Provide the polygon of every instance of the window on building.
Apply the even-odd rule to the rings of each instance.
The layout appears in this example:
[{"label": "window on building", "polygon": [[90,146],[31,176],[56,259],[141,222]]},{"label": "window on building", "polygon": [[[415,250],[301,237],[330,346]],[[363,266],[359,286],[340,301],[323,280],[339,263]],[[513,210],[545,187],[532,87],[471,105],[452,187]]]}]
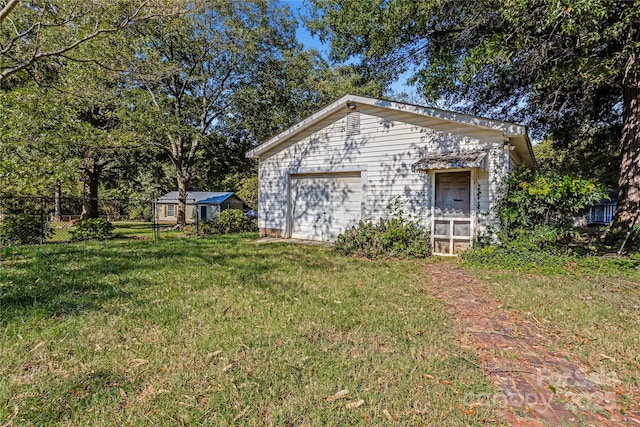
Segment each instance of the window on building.
[{"label": "window on building", "polygon": [[175,206],[174,204],[170,204],[168,205],[167,206],[167,212],[166,216],[169,217],[174,217],[175,215]]}]

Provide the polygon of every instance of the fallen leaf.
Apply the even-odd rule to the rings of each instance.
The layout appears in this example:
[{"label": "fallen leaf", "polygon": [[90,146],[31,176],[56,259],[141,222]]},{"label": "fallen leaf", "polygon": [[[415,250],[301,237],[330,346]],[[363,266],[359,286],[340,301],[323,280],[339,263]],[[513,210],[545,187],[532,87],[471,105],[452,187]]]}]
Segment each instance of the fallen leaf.
[{"label": "fallen leaf", "polygon": [[46,343],[43,341],[42,341],[40,342],[31,349],[30,352],[33,352]]},{"label": "fallen leaf", "polygon": [[456,408],[460,410],[462,412],[467,415],[472,415],[476,413],[477,412],[473,409],[468,409],[460,405],[456,405]]},{"label": "fallen leaf", "polygon": [[128,398],[127,397],[127,395],[125,391],[121,388],[119,388],[119,392],[121,397],[124,399]]},{"label": "fallen leaf", "polygon": [[393,418],[390,413],[387,409],[383,409],[383,411],[382,411],[385,416],[389,421],[393,421]]},{"label": "fallen leaf", "polygon": [[332,402],[339,399],[345,398],[349,392],[349,390],[348,389],[344,389],[339,391],[332,396],[326,398],[325,400],[328,402]]},{"label": "fallen leaf", "polygon": [[233,422],[235,422],[244,417],[248,412],[250,408],[250,405],[248,405],[239,413],[234,417]]},{"label": "fallen leaf", "polygon": [[360,400],[353,402],[347,403],[345,406],[346,409],[352,409],[357,408],[361,406],[365,403],[364,400],[360,399]]},{"label": "fallen leaf", "polygon": [[131,364],[135,366],[135,367],[140,366],[149,362],[148,360],[144,359],[133,359],[132,361],[131,359]]}]

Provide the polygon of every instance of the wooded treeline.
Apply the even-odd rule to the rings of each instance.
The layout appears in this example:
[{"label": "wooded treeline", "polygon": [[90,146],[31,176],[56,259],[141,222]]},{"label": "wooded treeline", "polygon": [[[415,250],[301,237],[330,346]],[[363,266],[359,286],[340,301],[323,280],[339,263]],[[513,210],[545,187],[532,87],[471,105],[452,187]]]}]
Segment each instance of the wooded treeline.
[{"label": "wooded treeline", "polygon": [[[286,5],[268,1],[153,1],[125,0],[117,2],[46,1],[20,2],[1,19],[0,40],[0,187],[5,194],[34,195],[84,195],[83,217],[96,217],[98,197],[113,197],[152,198],[176,188],[184,201],[188,190],[217,191],[237,191],[251,202],[257,188],[256,165],[243,154],[258,142],[276,134],[347,91],[382,96],[382,86],[361,76],[352,65],[331,66],[317,51],[305,49],[296,39],[297,19]],[[185,222],[183,202],[178,207],[178,222]]]}]

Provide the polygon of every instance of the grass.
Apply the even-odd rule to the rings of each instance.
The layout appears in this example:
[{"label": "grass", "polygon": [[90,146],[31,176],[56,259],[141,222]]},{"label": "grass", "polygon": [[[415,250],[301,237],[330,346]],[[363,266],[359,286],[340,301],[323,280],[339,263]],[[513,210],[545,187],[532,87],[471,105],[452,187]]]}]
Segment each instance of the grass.
[{"label": "grass", "polygon": [[[153,238],[153,228],[154,226],[152,222],[130,221],[117,221],[112,223],[114,226],[114,235],[118,238],[151,239]],[[53,235],[47,238],[46,241],[51,243],[62,242],[67,242],[71,241],[71,232],[73,228],[72,224],[68,222],[52,222],[50,225],[53,231]],[[177,233],[163,231],[164,234],[175,234]],[[167,230],[168,226],[163,225],[162,228]]]},{"label": "grass", "polygon": [[621,391],[627,399],[622,406],[637,406],[640,399],[640,297],[640,273],[637,259],[632,258],[600,257],[577,257],[546,255],[542,253],[508,254],[488,248],[466,257],[463,264],[485,283],[488,292],[502,303],[503,307],[543,327],[552,341],[552,350],[569,351],[594,372],[619,381],[619,387],[615,391]]},{"label": "grass", "polygon": [[423,287],[426,272],[424,261],[370,261],[338,256],[328,248],[302,245],[254,243],[254,234],[205,238],[145,240],[123,239],[110,241],[3,248],[0,256],[0,426],[10,421],[17,425],[422,425],[434,424],[469,425],[495,421],[492,407],[485,398],[481,407],[469,404],[495,393],[481,371],[468,362],[475,356],[458,348],[446,310]]}]

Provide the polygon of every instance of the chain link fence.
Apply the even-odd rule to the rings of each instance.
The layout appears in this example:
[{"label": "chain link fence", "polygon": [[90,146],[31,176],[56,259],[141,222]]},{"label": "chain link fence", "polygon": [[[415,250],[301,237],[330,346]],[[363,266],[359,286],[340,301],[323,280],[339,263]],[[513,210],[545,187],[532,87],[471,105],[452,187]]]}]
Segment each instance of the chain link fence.
[{"label": "chain link fence", "polygon": [[81,219],[84,206],[89,205],[96,209],[99,217],[111,222],[119,222],[118,226],[123,234],[145,234],[149,237],[155,236],[154,227],[153,202],[148,200],[118,199],[87,199],[75,197],[37,197],[15,196],[0,196],[0,246],[49,243],[50,242],[68,242],[72,240],[75,222]]},{"label": "chain link fence", "polygon": [[237,228],[237,221],[231,216],[226,216],[226,221],[219,220],[221,211],[230,210],[243,210],[244,205],[241,201],[225,202],[217,204],[203,204],[191,199],[187,200],[185,213],[186,227],[176,227],[178,208],[177,203],[154,200],[114,199],[86,199],[78,197],[40,197],[0,195],[0,247],[17,245],[70,242],[74,240],[75,223],[81,219],[83,210],[93,210],[98,216],[114,225],[116,236],[139,239],[159,239],[169,237],[195,236],[210,229],[213,222],[218,221],[217,225],[223,228],[225,222],[229,230]]}]

